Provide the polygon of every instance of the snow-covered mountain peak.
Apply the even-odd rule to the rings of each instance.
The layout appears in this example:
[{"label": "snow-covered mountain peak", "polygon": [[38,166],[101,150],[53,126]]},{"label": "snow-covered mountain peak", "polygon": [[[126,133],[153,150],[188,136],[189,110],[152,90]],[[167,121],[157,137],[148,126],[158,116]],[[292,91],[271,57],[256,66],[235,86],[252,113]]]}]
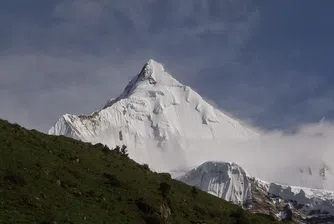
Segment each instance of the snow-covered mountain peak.
[{"label": "snow-covered mountain peak", "polygon": [[150,59],[143,67],[140,73],[133,78],[128,84],[123,92],[120,96],[116,98],[112,98],[112,99],[108,101],[104,108],[106,108],[112,105],[116,102],[122,99],[130,97],[134,94],[144,96],[142,95],[156,96],[156,93],[162,93],[167,90],[173,87],[185,87],[175,79],[168,73],[165,70],[162,64],[157,62],[152,59]]},{"label": "snow-covered mountain peak", "polygon": [[198,167],[190,171],[186,174],[178,179],[189,185],[194,186],[216,196],[226,200],[231,201],[237,204],[246,204],[251,198],[251,185],[248,179],[249,175],[247,173],[243,168],[236,164],[231,162],[218,162],[210,161],[204,163]]},{"label": "snow-covered mountain peak", "polygon": [[93,143],[103,143],[113,148],[117,145],[127,145],[130,157],[140,163],[148,163],[153,170],[166,172],[177,169],[182,169],[190,164],[189,160],[196,150],[208,148],[213,142],[246,141],[258,134],[229,117],[205,101],[201,96],[188,86],[182,84],[165,71],[162,65],[150,59],[143,67],[140,73],[133,78],[119,97],[109,100],[104,108],[89,115],[82,115],[78,116],[66,114],[49,130],[49,134],[67,136]]},{"label": "snow-covered mountain peak", "polygon": [[139,77],[140,79],[136,81],[149,81],[150,84],[157,85],[180,85],[180,83],[176,80],[168,73],[165,70],[165,69],[162,64],[161,64],[157,62],[152,59],[150,59],[143,67],[141,73],[140,71]]}]

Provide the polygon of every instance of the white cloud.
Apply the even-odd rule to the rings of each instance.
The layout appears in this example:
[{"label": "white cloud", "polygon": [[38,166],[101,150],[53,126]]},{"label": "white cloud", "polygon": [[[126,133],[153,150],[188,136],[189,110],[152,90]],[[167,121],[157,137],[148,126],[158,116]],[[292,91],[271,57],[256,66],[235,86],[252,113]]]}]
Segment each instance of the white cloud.
[{"label": "white cloud", "polygon": [[[334,190],[334,165],[333,161],[334,151],[332,151],[334,135],[334,124],[323,121],[322,123],[309,124],[302,126],[295,134],[285,134],[281,132],[255,130],[261,133],[259,139],[247,141],[223,140],[225,141],[193,141],[188,143],[189,152],[187,154],[185,163],[190,167],[195,167],[206,161],[228,161],[235,162],[245,168],[251,175],[270,181],[275,181],[280,183],[298,186],[303,186],[315,188],[322,188]],[[323,180],[319,175],[320,170],[325,165],[331,168],[326,171],[326,180]],[[313,171],[312,175],[308,175],[308,167]],[[304,173],[299,172],[302,169]]]}]

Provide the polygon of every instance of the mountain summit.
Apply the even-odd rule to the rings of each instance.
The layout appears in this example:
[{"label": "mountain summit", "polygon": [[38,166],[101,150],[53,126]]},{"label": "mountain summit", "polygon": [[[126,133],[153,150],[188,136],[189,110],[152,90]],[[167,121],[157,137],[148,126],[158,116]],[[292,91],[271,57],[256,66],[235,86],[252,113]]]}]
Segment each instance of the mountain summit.
[{"label": "mountain summit", "polygon": [[147,163],[156,171],[170,171],[174,169],[182,169],[189,166],[189,158],[194,155],[194,149],[207,150],[209,141],[247,140],[257,135],[257,134],[212,106],[197,93],[189,87],[180,83],[164,70],[162,65],[153,60],[149,60],[143,67],[140,73],[133,78],[119,97],[109,100],[104,108],[89,115],[74,115],[66,114],[49,130],[49,134],[56,135],[63,135],[89,142],[105,144],[112,148],[118,145],[124,144],[128,146],[130,157],[141,163]]},{"label": "mountain summit", "polygon": [[182,85],[169,74],[167,73],[162,65],[151,58],[143,67],[140,73],[133,78],[126,87],[124,91],[118,98],[109,100],[109,101],[104,108],[108,107],[120,99],[128,97],[138,89],[144,89],[148,90],[153,89],[160,88],[163,86],[178,86],[182,87]]},{"label": "mountain summit", "polygon": [[141,71],[137,77],[139,79],[141,79],[141,81],[146,80],[148,80],[150,84],[167,85],[181,85],[178,81],[174,79],[171,75],[167,73],[162,65],[152,59],[150,59],[144,66]]}]

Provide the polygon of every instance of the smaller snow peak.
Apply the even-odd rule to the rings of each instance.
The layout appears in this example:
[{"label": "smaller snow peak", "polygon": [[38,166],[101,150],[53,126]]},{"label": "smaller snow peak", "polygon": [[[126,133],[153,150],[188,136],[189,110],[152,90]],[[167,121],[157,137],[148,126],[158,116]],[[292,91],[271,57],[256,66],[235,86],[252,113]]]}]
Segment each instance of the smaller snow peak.
[{"label": "smaller snow peak", "polygon": [[236,170],[242,174],[248,177],[250,176],[244,169],[237,164],[233,162],[217,161],[209,161],[204,163],[198,167],[196,168],[203,169],[203,167],[206,171],[210,173],[215,172],[221,173],[222,171],[224,172]]},{"label": "smaller snow peak", "polygon": [[248,176],[244,169],[234,163],[226,162],[215,162],[209,161],[190,171],[183,176],[180,177],[179,180],[189,185],[194,186],[202,190],[221,198],[225,200],[231,201],[236,204],[245,205],[251,198],[251,185],[248,179]]},{"label": "smaller snow peak", "polygon": [[103,108],[104,109],[111,106],[116,102],[122,99],[127,98],[136,92],[144,92],[161,90],[161,87],[167,88],[172,87],[183,87],[183,85],[176,80],[168,73],[167,73],[162,65],[150,58],[145,64],[141,70],[140,73],[135,76],[128,84],[121,95],[119,97],[111,99],[107,103]]}]

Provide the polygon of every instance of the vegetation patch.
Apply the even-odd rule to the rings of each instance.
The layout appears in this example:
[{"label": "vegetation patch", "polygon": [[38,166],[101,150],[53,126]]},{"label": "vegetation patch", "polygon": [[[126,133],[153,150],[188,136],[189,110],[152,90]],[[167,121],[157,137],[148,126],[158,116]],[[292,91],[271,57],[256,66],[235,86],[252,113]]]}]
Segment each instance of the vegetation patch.
[{"label": "vegetation patch", "polygon": [[62,136],[51,136],[40,133],[34,130],[30,131],[2,120],[0,120],[0,223],[45,223],[81,223],[107,223],[120,224],[131,223],[135,224],[156,223],[186,224],[191,223],[255,223],[264,224],[278,222],[267,216],[251,214],[230,203],[198,190],[172,179],[169,174],[160,174],[150,171],[148,165],[139,165],[128,157],[126,146],[121,146],[110,150],[107,146],[100,144],[93,145]]}]

